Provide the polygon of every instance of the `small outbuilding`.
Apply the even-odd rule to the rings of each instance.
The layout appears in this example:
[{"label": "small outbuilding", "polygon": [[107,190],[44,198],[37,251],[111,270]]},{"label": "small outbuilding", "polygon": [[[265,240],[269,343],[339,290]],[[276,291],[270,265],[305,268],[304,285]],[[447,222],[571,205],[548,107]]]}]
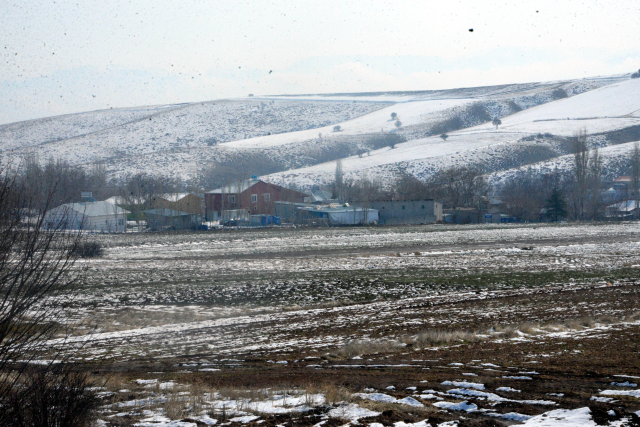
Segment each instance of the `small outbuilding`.
[{"label": "small outbuilding", "polygon": [[635,200],[627,200],[608,206],[607,207],[606,213],[608,217],[613,218],[620,220],[628,220],[635,219],[640,217],[640,207]]},{"label": "small outbuilding", "polygon": [[148,227],[153,230],[161,230],[170,229],[181,230],[196,229],[202,224],[201,215],[170,209],[162,208],[144,211]]},{"label": "small outbuilding", "polygon": [[369,202],[369,207],[378,211],[379,219],[380,224],[388,225],[409,224],[429,224],[438,222],[443,220],[442,203],[431,199],[426,200],[387,201],[379,201]]}]

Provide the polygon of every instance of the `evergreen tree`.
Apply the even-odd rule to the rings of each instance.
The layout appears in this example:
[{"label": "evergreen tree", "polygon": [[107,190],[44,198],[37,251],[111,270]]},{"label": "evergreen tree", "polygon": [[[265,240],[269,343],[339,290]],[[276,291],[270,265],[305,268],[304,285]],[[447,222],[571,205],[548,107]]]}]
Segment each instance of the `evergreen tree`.
[{"label": "evergreen tree", "polygon": [[566,202],[563,194],[561,190],[555,185],[546,204],[547,212],[547,216],[557,222],[560,217],[566,217],[567,213],[566,208]]}]

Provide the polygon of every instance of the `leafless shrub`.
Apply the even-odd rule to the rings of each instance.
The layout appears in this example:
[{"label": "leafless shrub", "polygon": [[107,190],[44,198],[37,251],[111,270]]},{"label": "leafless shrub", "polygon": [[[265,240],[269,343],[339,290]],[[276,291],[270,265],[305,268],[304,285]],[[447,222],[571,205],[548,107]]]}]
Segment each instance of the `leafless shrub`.
[{"label": "leafless shrub", "polygon": [[175,393],[168,394],[168,396],[162,406],[163,408],[164,415],[172,420],[181,419],[186,415],[186,403],[184,397],[179,395]]},{"label": "leafless shrub", "polygon": [[105,251],[103,247],[100,242],[94,241],[89,242],[81,242],[73,248],[73,255],[82,258],[94,258],[103,256]]},{"label": "leafless shrub", "polygon": [[348,389],[342,386],[331,383],[325,383],[313,389],[320,394],[324,395],[326,403],[333,406],[341,402],[348,402],[352,400],[352,396]]},{"label": "leafless shrub", "polygon": [[41,366],[30,368],[23,373],[13,388],[6,394],[0,407],[0,418],[3,426],[10,427],[38,426],[45,427],[57,427],[61,426],[78,427],[84,427],[92,424],[99,401],[92,389],[92,385],[87,374],[66,366]]}]

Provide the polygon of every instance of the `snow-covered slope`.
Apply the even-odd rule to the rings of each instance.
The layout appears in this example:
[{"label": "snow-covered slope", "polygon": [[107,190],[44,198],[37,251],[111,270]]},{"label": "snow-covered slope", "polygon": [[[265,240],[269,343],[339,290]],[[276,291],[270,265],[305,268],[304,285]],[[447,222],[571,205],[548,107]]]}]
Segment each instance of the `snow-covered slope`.
[{"label": "snow-covered slope", "polygon": [[[290,179],[300,185],[331,181],[336,160],[343,158],[344,171],[356,178],[364,173],[390,181],[401,171],[423,177],[449,166],[484,163],[492,165],[493,170],[511,169],[532,160],[539,161],[565,154],[561,142],[554,135],[533,141],[525,139],[537,133],[567,136],[584,126],[591,132],[606,132],[640,123],[638,99],[638,80],[629,80],[627,75],[578,80],[431,91],[260,97],[231,100],[101,111],[35,120],[0,126],[0,157],[36,154],[42,161],[50,157],[65,159],[74,164],[88,166],[97,162],[103,162],[113,177],[129,176],[139,172],[195,180],[211,170],[266,174],[279,183]],[[485,121],[501,116],[503,124],[497,130]],[[449,137],[445,142],[437,136],[446,124]],[[394,111],[402,124],[398,131],[391,117]],[[409,141],[398,145],[397,134]],[[341,131],[333,131],[334,125],[340,125]]]},{"label": "snow-covered slope", "polygon": [[[565,154],[556,137],[570,137],[579,130],[584,129],[591,134],[602,134],[598,145],[607,145],[607,134],[618,130],[640,125],[640,79],[629,79],[574,96],[539,105],[503,118],[502,123],[497,129],[489,123],[449,133],[449,138],[445,141],[438,137],[421,138],[397,145],[394,149],[386,148],[372,152],[367,157],[352,156],[342,160],[342,168],[346,175],[356,180],[365,173],[370,177],[378,177],[385,181],[391,180],[400,172],[405,172],[424,178],[442,168],[467,165],[489,165],[493,162],[502,167],[509,167],[509,161],[494,162],[494,157],[514,153],[514,149],[532,150],[540,154],[546,143],[546,153]],[[270,178],[278,181],[289,180],[302,184],[331,182],[336,162],[328,162],[306,168],[273,174]],[[535,136],[539,142],[531,144]],[[618,152],[611,147],[611,153]]]},{"label": "snow-covered slope", "polygon": [[[572,170],[574,162],[574,157],[571,153],[545,161],[534,163],[530,165],[500,171],[492,173],[487,176],[488,180],[494,185],[498,186],[503,183],[509,178],[523,171],[530,170],[535,173],[544,174],[559,172],[560,173],[566,173]],[[640,142],[640,141],[635,141],[622,144],[599,148],[598,152],[602,160],[604,176],[604,178],[610,180],[614,179],[619,175],[619,171],[627,170],[630,166],[631,160],[631,154],[635,144]]]},{"label": "snow-covered slope", "polygon": [[[387,104],[375,103],[292,101],[223,100],[217,101],[134,111],[129,114],[121,113],[114,115],[110,110],[76,115],[56,117],[0,126],[0,152],[11,150],[18,154],[29,148],[35,150],[43,159],[51,156],[64,158],[75,164],[84,164],[116,158],[126,162],[127,158],[157,152],[169,153],[173,151],[193,147],[207,147],[212,144],[270,134],[281,134],[338,123],[383,108]],[[92,117],[92,126],[85,125]]]}]

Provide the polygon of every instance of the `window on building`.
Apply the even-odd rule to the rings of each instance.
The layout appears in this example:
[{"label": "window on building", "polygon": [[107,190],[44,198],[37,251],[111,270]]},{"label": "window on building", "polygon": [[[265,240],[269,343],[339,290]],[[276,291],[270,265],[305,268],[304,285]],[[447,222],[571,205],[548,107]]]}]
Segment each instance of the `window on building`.
[{"label": "window on building", "polygon": [[253,203],[257,203],[257,196],[258,198],[257,194],[252,194],[251,197],[251,202]]},{"label": "window on building", "polygon": [[257,211],[257,206],[255,206],[253,207],[254,211]]},{"label": "window on building", "polygon": [[124,224],[124,220],[121,218],[119,218],[118,221],[118,225],[120,225],[120,226]]},{"label": "window on building", "polygon": [[229,197],[228,195],[228,200],[230,204],[232,204],[236,203],[236,196],[234,195],[230,195]]},{"label": "window on building", "polygon": [[422,205],[422,209],[425,209],[425,207],[426,206]]},{"label": "window on building", "polygon": [[269,208],[269,203],[265,203],[265,209],[268,210]]},{"label": "window on building", "polygon": [[405,210],[405,206],[402,206],[402,210]]},{"label": "window on building", "polygon": [[269,202],[270,200],[270,193],[264,193],[263,196],[264,196],[264,200],[265,202]]}]

